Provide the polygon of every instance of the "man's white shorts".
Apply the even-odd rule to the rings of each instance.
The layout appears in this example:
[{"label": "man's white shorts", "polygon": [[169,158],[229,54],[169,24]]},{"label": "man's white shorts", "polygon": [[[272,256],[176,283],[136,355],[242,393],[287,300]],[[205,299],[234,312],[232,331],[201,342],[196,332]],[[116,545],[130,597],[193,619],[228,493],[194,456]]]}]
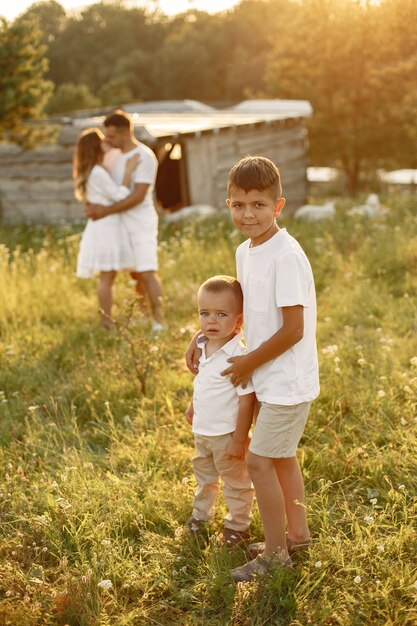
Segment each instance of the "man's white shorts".
[{"label": "man's white shorts", "polygon": [[271,458],[287,458],[295,456],[299,442],[303,433],[311,404],[311,402],[306,402],[290,406],[269,404],[263,402],[260,409],[254,429],[249,449],[253,453],[259,456]]},{"label": "man's white shorts", "polygon": [[158,217],[156,213],[154,214],[149,214],[140,219],[126,219],[125,223],[127,227],[134,260],[134,271],[139,272],[154,271],[158,271]]}]

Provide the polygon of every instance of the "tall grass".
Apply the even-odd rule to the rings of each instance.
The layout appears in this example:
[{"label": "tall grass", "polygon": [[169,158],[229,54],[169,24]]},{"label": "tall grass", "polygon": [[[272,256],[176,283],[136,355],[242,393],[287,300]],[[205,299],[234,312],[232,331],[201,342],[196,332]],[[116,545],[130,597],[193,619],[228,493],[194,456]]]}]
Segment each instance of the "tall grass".
[{"label": "tall grass", "polygon": [[[17,626],[54,625],[88,626],[185,625],[202,626],[408,624],[417,624],[416,511],[417,443],[417,201],[413,198],[389,198],[390,215],[379,221],[348,217],[348,202],[340,202],[335,221],[308,225],[284,219],[282,225],[298,238],[310,258],[316,278],[319,307],[318,336],[322,394],[314,404],[299,454],[306,483],[309,519],[314,536],[314,546],[292,574],[279,572],[251,584],[233,585],[228,570],[246,560],[243,551],[226,552],[219,543],[224,503],[220,503],[209,539],[197,542],[184,531],[195,487],[191,471],[192,437],[183,415],[193,385],[184,367],[182,354],[195,326],[195,291],[202,280],[216,273],[234,273],[234,251],[241,238],[226,220],[163,228],[161,239],[161,273],[165,288],[168,332],[152,339],[132,305],[133,288],[127,276],[119,276],[115,290],[117,329],[109,333],[98,328],[94,281],[80,281],[73,275],[80,228],[0,227],[0,470],[2,478],[0,492],[0,624]],[[252,528],[254,539],[263,537],[256,509]]]}]

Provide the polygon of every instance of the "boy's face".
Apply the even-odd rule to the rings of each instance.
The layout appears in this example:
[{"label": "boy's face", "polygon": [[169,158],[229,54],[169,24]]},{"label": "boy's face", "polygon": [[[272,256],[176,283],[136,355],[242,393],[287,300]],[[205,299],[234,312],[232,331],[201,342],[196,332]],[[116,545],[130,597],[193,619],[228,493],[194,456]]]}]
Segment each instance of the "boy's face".
[{"label": "boy's face", "polygon": [[217,341],[222,341],[225,343],[233,337],[239,330],[242,323],[242,314],[237,303],[235,296],[229,288],[219,292],[212,292],[203,288],[198,295],[198,308],[201,331],[210,339]]},{"label": "boy's face", "polygon": [[281,198],[277,200],[273,198],[269,190],[261,191],[254,189],[247,192],[242,189],[232,187],[230,190],[230,197],[227,201],[227,204],[230,209],[233,223],[244,235],[250,238],[252,247],[257,246],[267,241],[277,232],[278,228],[275,221],[285,204],[285,199]]}]

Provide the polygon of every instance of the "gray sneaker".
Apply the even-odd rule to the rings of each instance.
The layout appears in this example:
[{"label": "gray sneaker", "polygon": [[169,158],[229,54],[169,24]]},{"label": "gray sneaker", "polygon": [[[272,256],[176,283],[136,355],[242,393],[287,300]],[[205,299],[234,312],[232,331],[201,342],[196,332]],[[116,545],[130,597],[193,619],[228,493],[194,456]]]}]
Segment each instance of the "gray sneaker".
[{"label": "gray sneaker", "polygon": [[275,567],[288,568],[292,568],[293,564],[290,558],[284,562],[280,561],[277,556],[274,555],[269,557],[265,557],[259,554],[256,558],[239,567],[235,568],[231,571],[231,575],[235,582],[250,582],[257,576],[261,576],[267,574]]}]

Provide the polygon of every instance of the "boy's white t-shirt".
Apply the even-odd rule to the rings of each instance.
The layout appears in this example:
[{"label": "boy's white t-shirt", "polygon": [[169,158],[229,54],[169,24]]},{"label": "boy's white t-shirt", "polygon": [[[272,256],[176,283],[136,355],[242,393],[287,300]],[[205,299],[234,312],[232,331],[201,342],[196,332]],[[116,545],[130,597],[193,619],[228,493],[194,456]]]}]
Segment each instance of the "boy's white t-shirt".
[{"label": "boy's white t-shirt", "polygon": [[122,215],[142,220],[149,216],[154,216],[156,212],[153,199],[153,192],[156,179],[158,164],[156,157],[152,150],[143,144],[140,144],[128,152],[122,152],[119,150],[112,150],[106,154],[105,164],[111,175],[118,185],[122,184],[127,160],[135,154],[138,153],[140,157],[140,162],[131,177],[131,189],[133,190],[134,184],[139,183],[149,184],[144,200],[139,204],[124,212]]},{"label": "boy's white t-shirt", "polygon": [[226,360],[233,356],[240,356],[246,353],[246,349],[242,341],[242,333],[239,333],[208,358],[206,354],[204,341],[197,340],[198,346],[203,350],[199,363],[199,370],[194,380],[194,390],[193,399],[194,415],[192,427],[193,434],[209,436],[217,436],[235,432],[239,407],[239,396],[248,394],[254,391],[252,384],[248,383],[244,390],[241,386],[234,387],[229,376],[221,376],[220,373],[232,365]]},{"label": "boy's white t-shirt", "polygon": [[318,360],[316,342],[316,300],[314,280],[310,263],[298,242],[285,229],[281,229],[270,239],[259,246],[251,247],[249,239],[238,247],[236,253],[237,277],[242,287],[244,298],[244,328],[248,351],[253,351],[266,341],[280,329],[283,323],[282,307],[300,305],[304,306],[304,334],[302,339],[284,353],[255,370],[252,379],[254,388],[259,401],[279,405],[293,405],[312,400],[319,395]]}]

